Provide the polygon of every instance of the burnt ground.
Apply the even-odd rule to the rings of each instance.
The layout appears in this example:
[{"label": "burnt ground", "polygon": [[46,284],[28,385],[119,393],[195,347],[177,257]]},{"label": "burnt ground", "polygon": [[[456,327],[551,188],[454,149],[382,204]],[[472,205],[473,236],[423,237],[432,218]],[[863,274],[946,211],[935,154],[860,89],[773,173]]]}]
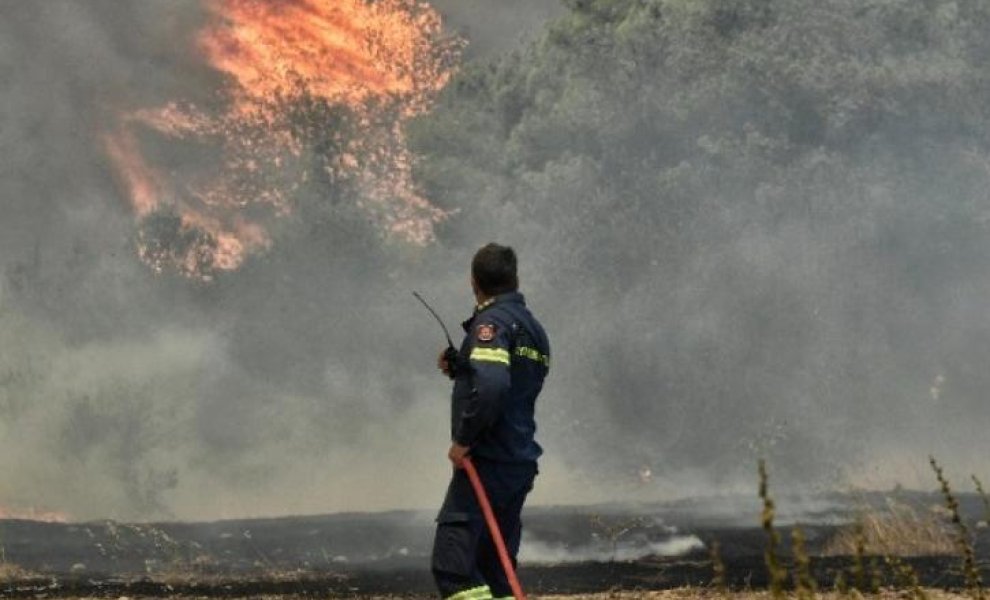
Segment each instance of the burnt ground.
[{"label": "burnt ground", "polygon": [[[129,596],[167,596],[237,597],[263,595],[348,596],[431,594],[433,588],[428,569],[433,516],[419,511],[219,521],[207,523],[119,523],[111,521],[59,524],[14,520],[0,521],[0,542],[6,563],[24,570],[0,585],[0,597]],[[571,594],[621,590],[652,590],[711,585],[714,576],[710,547],[717,540],[728,586],[739,589],[765,587],[767,580],[764,556],[766,533],[758,527],[759,501],[749,498],[714,498],[662,504],[535,508],[527,512],[520,578],[529,592],[537,594]],[[836,495],[778,500],[778,506],[798,506],[777,519],[783,531],[798,522],[807,536],[813,572],[821,588],[833,587],[837,571],[849,573],[855,558],[819,556],[828,540],[861,510],[884,506],[892,494]],[[946,588],[962,587],[961,560],[956,555],[907,558],[926,586]],[[937,495],[899,492],[896,499],[924,510],[942,500]],[[990,558],[990,529],[975,529],[975,545],[981,566]],[[984,515],[981,498],[962,496],[963,515],[973,522]],[[866,558],[866,570],[875,561],[884,583],[896,583],[879,558]],[[783,535],[782,558],[790,562],[789,535]]]}]

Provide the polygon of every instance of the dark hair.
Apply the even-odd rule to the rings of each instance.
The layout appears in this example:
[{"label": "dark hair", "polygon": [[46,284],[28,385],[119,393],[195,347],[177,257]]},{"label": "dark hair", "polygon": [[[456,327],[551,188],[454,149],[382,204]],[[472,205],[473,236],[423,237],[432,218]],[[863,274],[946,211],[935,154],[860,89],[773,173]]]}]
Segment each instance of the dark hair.
[{"label": "dark hair", "polygon": [[472,259],[471,271],[478,288],[486,295],[491,297],[518,290],[517,263],[516,254],[511,247],[490,243],[478,250]]}]

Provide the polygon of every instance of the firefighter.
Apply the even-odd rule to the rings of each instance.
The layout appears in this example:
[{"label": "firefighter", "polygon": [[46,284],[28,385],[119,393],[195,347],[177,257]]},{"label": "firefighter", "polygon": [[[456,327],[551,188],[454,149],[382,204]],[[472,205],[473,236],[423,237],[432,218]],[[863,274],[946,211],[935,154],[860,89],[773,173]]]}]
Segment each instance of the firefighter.
[{"label": "firefighter", "polygon": [[462,324],[466,335],[453,365],[441,354],[437,364],[441,371],[454,377],[452,397],[452,443],[447,454],[455,469],[438,517],[432,557],[432,571],[442,599],[455,600],[483,600],[513,597],[478,503],[460,461],[469,454],[486,489],[507,548],[515,564],[521,536],[520,512],[537,474],[537,460],[543,451],[535,439],[534,405],[549,369],[550,349],[544,329],[527,308],[522,294],[518,293],[517,260],[512,248],[492,243],[478,250],[471,263],[471,283],[477,303],[473,316]]}]

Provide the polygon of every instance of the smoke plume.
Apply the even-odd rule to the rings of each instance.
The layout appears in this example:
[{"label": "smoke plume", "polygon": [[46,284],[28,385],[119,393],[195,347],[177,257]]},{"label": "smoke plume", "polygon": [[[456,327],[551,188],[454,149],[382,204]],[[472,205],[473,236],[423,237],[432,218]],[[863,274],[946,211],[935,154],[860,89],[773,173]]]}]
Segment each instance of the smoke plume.
[{"label": "smoke plume", "polygon": [[[447,475],[448,382],[432,368],[443,337],[408,292],[420,289],[453,326],[472,306],[467,270],[472,251],[493,239],[517,247],[524,293],[551,333],[555,364],[539,407],[539,438],[546,448],[534,500],[546,503],[659,498],[753,489],[755,459],[769,456],[775,485],[802,487],[929,485],[924,458],[930,452],[960,472],[978,471],[985,438],[987,243],[987,128],[985,76],[987,12],[977,1],[892,4],[838,0],[584,2],[434,2],[447,21],[416,2],[342,3],[400,11],[381,38],[348,38],[339,49],[307,47],[328,64],[355,43],[394,68],[399,84],[326,90],[304,71],[257,95],[226,52],[250,44],[252,13],[218,18],[221,1],[0,0],[0,169],[0,457],[5,475],[0,507],[52,509],[76,518],[203,518],[436,506]],[[469,37],[462,60],[455,31]],[[415,44],[388,45],[403,31]],[[351,52],[352,73],[369,68]]]}]

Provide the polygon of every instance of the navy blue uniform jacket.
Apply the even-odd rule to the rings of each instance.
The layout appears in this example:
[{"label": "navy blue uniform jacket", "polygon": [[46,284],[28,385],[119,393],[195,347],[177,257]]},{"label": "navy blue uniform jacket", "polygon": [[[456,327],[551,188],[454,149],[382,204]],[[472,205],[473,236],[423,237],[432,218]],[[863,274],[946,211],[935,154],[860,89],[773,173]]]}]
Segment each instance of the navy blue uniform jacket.
[{"label": "navy blue uniform jacket", "polygon": [[513,292],[500,295],[478,307],[472,317],[463,324],[466,336],[461,346],[456,368],[452,398],[452,439],[459,444],[470,447],[472,456],[507,463],[534,463],[543,451],[534,438],[536,430],[534,415],[536,399],[541,390],[550,365],[550,347],[544,329],[527,308],[522,294]]}]

